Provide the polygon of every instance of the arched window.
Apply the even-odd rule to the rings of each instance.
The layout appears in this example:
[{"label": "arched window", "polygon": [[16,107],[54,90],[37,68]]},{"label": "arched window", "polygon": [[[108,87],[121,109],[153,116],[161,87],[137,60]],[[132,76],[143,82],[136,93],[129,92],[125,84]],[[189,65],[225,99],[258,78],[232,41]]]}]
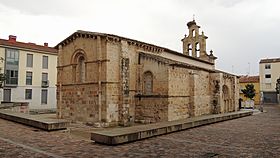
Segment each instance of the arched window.
[{"label": "arched window", "polygon": [[79,80],[80,82],[84,82],[85,80],[85,60],[84,56],[80,56],[78,59],[78,66],[79,76]]},{"label": "arched window", "polygon": [[188,51],[188,55],[191,56],[192,56],[192,51],[191,44],[188,44],[188,49],[187,47]]},{"label": "arched window", "polygon": [[152,94],[153,90],[153,74],[149,71],[148,71],[144,73],[144,94],[148,95]]},{"label": "arched window", "polygon": [[196,57],[200,57],[200,46],[198,42],[195,44]]},{"label": "arched window", "polygon": [[195,29],[193,29],[192,32],[192,37],[195,37]]},{"label": "arched window", "polygon": [[86,81],[86,65],[87,57],[85,52],[81,49],[77,49],[73,54],[71,58],[72,70],[72,79],[73,83],[79,82],[82,83]]}]

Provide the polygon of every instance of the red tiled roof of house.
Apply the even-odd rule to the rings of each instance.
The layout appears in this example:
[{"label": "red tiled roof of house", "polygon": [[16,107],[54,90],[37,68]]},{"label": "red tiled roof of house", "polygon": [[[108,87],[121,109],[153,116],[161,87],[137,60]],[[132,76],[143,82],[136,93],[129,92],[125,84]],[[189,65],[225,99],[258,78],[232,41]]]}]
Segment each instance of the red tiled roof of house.
[{"label": "red tiled roof of house", "polygon": [[240,83],[254,83],[259,82],[259,76],[241,76],[239,80]]},{"label": "red tiled roof of house", "polygon": [[280,62],[280,58],[272,58],[270,59],[262,59],[261,58],[260,63],[271,63]]},{"label": "red tiled roof of house", "polygon": [[34,50],[47,52],[46,53],[56,54],[58,53],[57,49],[51,47],[39,45],[32,43],[27,43],[15,41],[8,40],[2,39],[0,39],[0,45],[5,46],[20,48]]}]

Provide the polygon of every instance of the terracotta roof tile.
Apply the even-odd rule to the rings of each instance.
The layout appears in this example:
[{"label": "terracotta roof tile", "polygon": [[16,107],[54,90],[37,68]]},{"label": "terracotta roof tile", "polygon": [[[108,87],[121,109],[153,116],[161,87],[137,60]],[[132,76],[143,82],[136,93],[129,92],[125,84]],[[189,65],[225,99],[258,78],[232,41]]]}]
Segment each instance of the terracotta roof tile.
[{"label": "terracotta roof tile", "polygon": [[262,59],[261,58],[260,63],[271,63],[280,62],[280,58],[272,58],[270,59]]},{"label": "terracotta roof tile", "polygon": [[31,43],[17,42],[17,41],[15,42],[3,39],[0,39],[0,45],[14,47],[28,49],[40,51],[44,51],[45,52],[55,54],[53,53],[57,54],[58,53],[57,49],[50,47],[45,46],[37,45],[33,43]]},{"label": "terracotta roof tile", "polygon": [[254,83],[259,82],[259,76],[241,76],[239,80],[240,83]]}]

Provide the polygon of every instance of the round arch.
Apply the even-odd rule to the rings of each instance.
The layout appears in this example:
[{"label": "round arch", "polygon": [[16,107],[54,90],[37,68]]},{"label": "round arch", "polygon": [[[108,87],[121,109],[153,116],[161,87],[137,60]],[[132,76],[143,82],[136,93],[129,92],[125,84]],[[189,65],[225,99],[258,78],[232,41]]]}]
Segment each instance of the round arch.
[{"label": "round arch", "polygon": [[87,57],[85,51],[82,49],[79,49],[75,50],[76,51],[72,54],[71,59],[71,64],[78,64],[80,59],[81,59],[82,56],[85,62],[86,60],[87,62]]},{"label": "round arch", "polygon": [[82,83],[86,81],[86,65],[87,57],[85,51],[81,49],[78,49],[72,54],[71,59],[71,64],[73,65],[72,70],[73,82],[78,82]]}]

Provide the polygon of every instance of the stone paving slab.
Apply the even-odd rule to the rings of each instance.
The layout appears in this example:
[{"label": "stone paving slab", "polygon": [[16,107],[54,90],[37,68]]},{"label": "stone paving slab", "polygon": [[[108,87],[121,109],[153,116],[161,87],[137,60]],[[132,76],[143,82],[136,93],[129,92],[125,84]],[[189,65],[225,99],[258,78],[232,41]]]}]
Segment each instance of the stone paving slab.
[{"label": "stone paving slab", "polygon": [[116,145],[135,141],[156,136],[170,133],[183,130],[200,126],[214,123],[238,118],[252,115],[254,111],[240,111],[236,112],[228,113],[224,114],[208,115],[197,117],[180,120],[164,122],[157,123],[130,127],[112,129],[108,130],[96,131],[92,133],[91,134],[91,140],[92,140],[98,143],[109,145]]},{"label": "stone paving slab", "polygon": [[[190,129],[154,137],[120,145],[111,146],[95,143],[90,140],[90,134],[86,139],[72,135],[69,130],[61,130],[52,132],[48,132],[41,130],[34,130],[34,128],[2,119],[0,119],[0,158],[42,158],[59,156],[67,158],[128,158],[189,158],[204,158],[208,157],[223,158],[278,158],[280,154],[280,106],[269,105],[263,107],[267,112],[256,115],[230,120]],[[92,127],[77,123],[75,129],[86,130],[91,133],[96,130],[105,130],[100,128],[98,129]],[[73,125],[71,122],[71,126],[67,129],[71,128]],[[1,136],[4,140],[1,141]]]},{"label": "stone paving slab", "polygon": [[23,124],[37,128],[48,131],[51,131],[65,129],[70,125],[70,122],[66,120],[60,119],[54,119],[50,118],[38,117],[38,115],[32,115],[21,113],[19,113],[7,110],[0,110],[0,118],[15,122]]}]

